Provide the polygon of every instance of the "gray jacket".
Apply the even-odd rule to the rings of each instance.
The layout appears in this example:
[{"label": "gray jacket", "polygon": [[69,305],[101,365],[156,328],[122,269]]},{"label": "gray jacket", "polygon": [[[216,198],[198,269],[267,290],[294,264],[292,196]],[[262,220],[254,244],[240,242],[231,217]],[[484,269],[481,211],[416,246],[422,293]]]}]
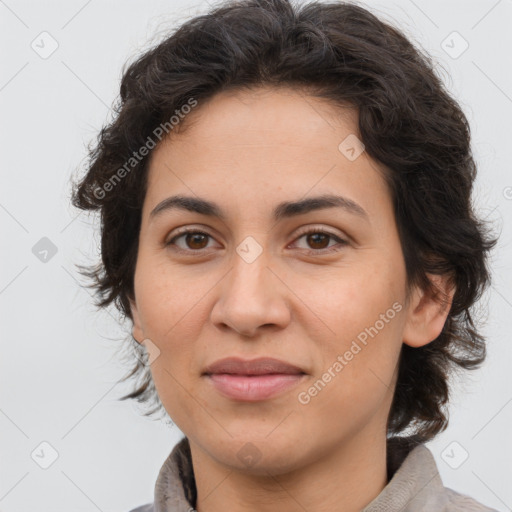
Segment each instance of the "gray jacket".
[{"label": "gray jacket", "polygon": [[[396,437],[387,439],[387,459],[388,483],[378,496],[360,512],[498,512],[497,510],[487,507],[468,496],[456,492],[443,486],[433,455],[428,448],[411,437]],[[194,512],[196,500],[196,489],[188,440],[185,436],[173,449],[160,470],[155,487],[154,502],[134,509],[130,512]]]}]

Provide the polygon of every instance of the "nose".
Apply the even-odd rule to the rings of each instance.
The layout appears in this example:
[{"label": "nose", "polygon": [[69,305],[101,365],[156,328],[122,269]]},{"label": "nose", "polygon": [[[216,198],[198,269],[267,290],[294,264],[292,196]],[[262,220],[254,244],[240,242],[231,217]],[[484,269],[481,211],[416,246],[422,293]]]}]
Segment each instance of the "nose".
[{"label": "nose", "polygon": [[277,273],[269,267],[267,260],[262,253],[255,261],[249,263],[237,255],[232,269],[219,284],[219,295],[211,313],[211,321],[220,329],[225,331],[232,329],[244,337],[255,337],[263,328],[277,330],[285,328],[289,324],[291,316],[289,304],[289,289]]}]

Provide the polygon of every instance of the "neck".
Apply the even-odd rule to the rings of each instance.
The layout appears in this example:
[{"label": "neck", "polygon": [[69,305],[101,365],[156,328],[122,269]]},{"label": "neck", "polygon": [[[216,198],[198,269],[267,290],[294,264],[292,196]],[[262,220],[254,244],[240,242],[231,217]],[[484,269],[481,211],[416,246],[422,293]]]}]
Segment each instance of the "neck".
[{"label": "neck", "polygon": [[327,453],[318,453],[309,464],[285,473],[273,474],[271,468],[263,475],[256,475],[234,469],[216,461],[194,443],[190,442],[197,492],[196,512],[225,512],[226,508],[233,512],[317,512],[331,512],[335,510],[346,512],[359,512],[379,494],[387,484],[386,445],[385,434],[377,435],[373,432],[364,431]]}]

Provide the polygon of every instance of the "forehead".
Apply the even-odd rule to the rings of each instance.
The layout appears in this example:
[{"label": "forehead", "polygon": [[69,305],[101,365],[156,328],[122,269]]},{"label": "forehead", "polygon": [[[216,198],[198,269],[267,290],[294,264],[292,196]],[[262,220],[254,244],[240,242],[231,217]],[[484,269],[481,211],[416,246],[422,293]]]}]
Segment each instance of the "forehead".
[{"label": "forehead", "polygon": [[378,165],[364,153],[352,160],[345,151],[347,139],[352,146],[359,143],[357,109],[336,107],[324,100],[309,96],[298,90],[265,87],[250,90],[222,92],[203,103],[199,102],[193,111],[184,118],[183,130],[174,132],[156,148],[151,156],[149,170],[147,200],[154,205],[172,192],[221,197],[227,200],[248,201],[257,197],[268,207],[284,199],[295,200],[302,197],[338,192],[361,203],[375,202],[378,195],[382,199],[390,199]]},{"label": "forehead", "polygon": [[325,137],[326,131],[347,130],[355,135],[358,131],[358,120],[357,109],[349,105],[337,106],[325,99],[311,96],[304,89],[294,89],[284,86],[275,87],[261,86],[248,89],[235,89],[221,92],[202,102],[198,102],[197,107],[184,117],[179,128],[184,128],[184,133],[170,134],[178,141],[193,143],[195,139],[216,140],[225,135],[230,135],[229,140],[222,141],[229,145],[240,144],[254,145],[261,144],[269,145],[296,140],[311,139],[311,143],[319,143],[321,138]]}]

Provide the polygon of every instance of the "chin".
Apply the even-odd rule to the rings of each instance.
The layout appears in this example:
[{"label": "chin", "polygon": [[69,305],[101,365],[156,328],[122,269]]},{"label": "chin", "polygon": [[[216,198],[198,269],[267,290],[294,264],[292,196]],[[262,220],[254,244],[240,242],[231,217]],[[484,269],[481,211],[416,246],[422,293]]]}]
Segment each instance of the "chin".
[{"label": "chin", "polygon": [[[206,447],[210,454],[221,463],[238,471],[250,474],[263,476],[284,474],[294,470],[300,463],[301,458],[307,459],[307,453],[301,453],[307,448],[303,442],[299,443],[286,431],[281,432],[281,436],[272,439],[273,433],[269,435],[268,429],[259,429],[262,431],[254,433],[248,425],[239,435],[230,431],[233,437],[228,437],[221,440],[211,440],[211,445]],[[302,452],[297,451],[298,446],[302,448]]]}]

